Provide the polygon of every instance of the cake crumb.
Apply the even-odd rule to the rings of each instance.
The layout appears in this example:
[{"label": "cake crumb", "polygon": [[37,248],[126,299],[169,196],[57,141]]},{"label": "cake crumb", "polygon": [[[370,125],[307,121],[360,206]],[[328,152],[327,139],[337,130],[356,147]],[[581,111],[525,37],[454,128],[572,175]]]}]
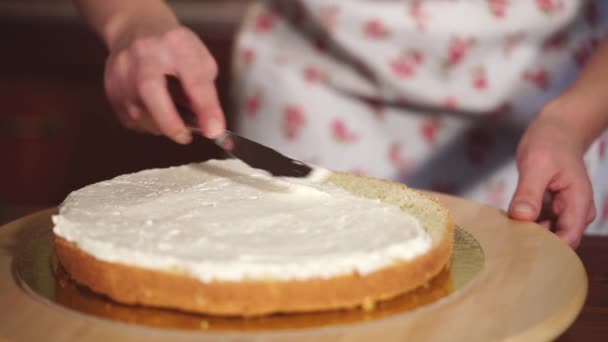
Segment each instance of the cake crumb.
[{"label": "cake crumb", "polygon": [[206,320],[201,320],[199,325],[202,330],[207,330],[209,327],[209,322]]},{"label": "cake crumb", "polygon": [[362,306],[363,311],[369,312],[374,310],[375,308],[375,304],[374,300],[369,297],[365,297],[363,301]]}]

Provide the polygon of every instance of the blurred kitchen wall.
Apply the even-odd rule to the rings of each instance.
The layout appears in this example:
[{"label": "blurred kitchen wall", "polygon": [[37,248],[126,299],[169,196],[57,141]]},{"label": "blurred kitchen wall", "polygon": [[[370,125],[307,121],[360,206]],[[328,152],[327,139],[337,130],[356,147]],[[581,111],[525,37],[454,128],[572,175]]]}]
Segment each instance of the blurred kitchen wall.
[{"label": "blurred kitchen wall", "polygon": [[[0,146],[0,224],[36,210],[57,205],[71,191],[91,183],[110,178],[123,173],[154,167],[160,167],[204,160],[220,154],[213,146],[201,141],[186,147],[176,145],[165,138],[138,134],[124,129],[118,124],[105,98],[102,81],[106,50],[97,37],[91,33],[78,16],[69,0],[23,0],[0,2]],[[175,0],[169,2],[183,22],[201,36],[221,66],[218,85],[222,102],[228,104],[228,79],[232,42],[240,20],[249,0]]]}]

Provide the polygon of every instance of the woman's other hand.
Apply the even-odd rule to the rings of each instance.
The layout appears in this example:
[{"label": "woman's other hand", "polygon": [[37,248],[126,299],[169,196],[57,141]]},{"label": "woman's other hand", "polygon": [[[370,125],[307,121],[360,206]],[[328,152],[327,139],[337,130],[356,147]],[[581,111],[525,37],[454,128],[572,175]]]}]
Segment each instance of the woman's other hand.
[{"label": "woman's other hand", "polygon": [[[537,221],[553,230],[564,241],[574,248],[578,246],[585,229],[594,219],[596,215],[591,184],[583,159],[586,148],[585,139],[577,135],[577,131],[560,115],[555,115],[563,110],[554,106],[547,106],[529,127],[520,142],[517,153],[517,164],[519,172],[519,182],[509,209],[510,216],[518,220]],[[542,205],[545,198],[551,198],[545,213]],[[567,113],[571,116],[577,113]]]}]

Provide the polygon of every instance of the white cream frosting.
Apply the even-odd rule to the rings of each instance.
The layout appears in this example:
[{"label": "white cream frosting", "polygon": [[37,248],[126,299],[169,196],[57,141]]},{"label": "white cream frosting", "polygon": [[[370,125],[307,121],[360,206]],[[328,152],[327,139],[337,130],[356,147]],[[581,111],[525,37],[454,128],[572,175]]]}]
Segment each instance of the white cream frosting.
[{"label": "white cream frosting", "polygon": [[279,280],[325,278],[355,272],[367,274],[398,261],[409,260],[429,250],[432,240],[415,218],[393,205],[356,196],[341,188],[323,181],[330,172],[319,168],[310,179],[278,179],[235,160],[213,161],[163,169],[154,169],[126,175],[88,186],[70,194],[61,206],[59,215],[53,217],[54,233],[74,243],[82,250],[101,260],[152,269],[183,272],[204,281],[235,281],[259,279],[275,279]]}]

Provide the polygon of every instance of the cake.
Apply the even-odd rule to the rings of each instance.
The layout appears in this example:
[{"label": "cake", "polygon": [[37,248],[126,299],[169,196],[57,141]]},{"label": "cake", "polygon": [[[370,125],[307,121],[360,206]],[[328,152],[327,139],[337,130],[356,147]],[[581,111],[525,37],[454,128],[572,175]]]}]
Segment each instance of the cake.
[{"label": "cake", "polygon": [[426,284],[448,264],[452,249],[454,224],[448,210],[433,199],[397,183],[345,173],[316,169],[311,176],[303,179],[276,178],[236,160],[212,160],[208,162],[161,169],[153,169],[125,175],[85,187],[70,194],[60,206],[59,214],[53,217],[56,253],[63,267],[77,282],[118,302],[226,316],[249,316],[352,308],[392,298]]},{"label": "cake", "polygon": [[217,332],[226,331],[267,331],[288,330],[349,324],[377,319],[400,313],[414,310],[433,303],[451,294],[454,290],[451,269],[445,268],[427,284],[387,301],[381,301],[375,304],[372,310],[335,310],[293,314],[271,315],[245,318],[241,317],[203,315],[146,306],[125,305],[111,301],[100,295],[94,293],[73,281],[63,268],[59,267],[55,271],[55,301],[60,304],[73,310],[91,315],[116,321],[167,329],[201,330]]}]

